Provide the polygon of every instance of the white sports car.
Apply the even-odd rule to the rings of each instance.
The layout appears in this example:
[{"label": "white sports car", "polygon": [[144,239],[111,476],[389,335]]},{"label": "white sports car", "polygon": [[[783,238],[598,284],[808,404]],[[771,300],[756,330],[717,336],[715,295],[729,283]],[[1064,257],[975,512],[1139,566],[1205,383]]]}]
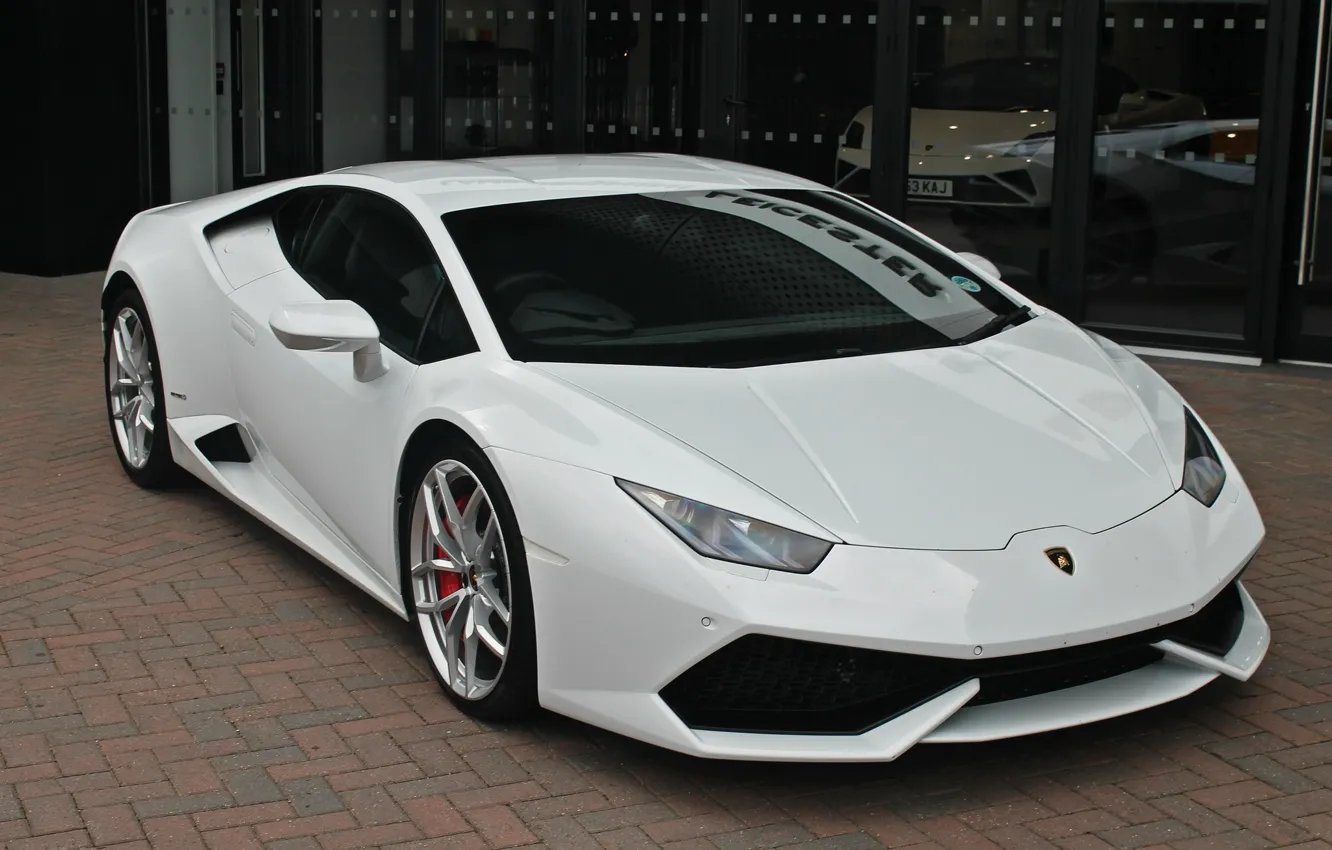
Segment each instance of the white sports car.
[{"label": "white sports car", "polygon": [[144,212],[130,221],[113,256],[102,297],[108,413],[116,451],[134,482],[163,487],[183,467],[414,623],[447,694],[479,719],[513,719],[538,705],[631,737],[702,757],[772,760],[883,761],[920,742],[982,741],[1082,724],[1178,699],[1220,676],[1246,680],[1266,654],[1270,631],[1240,580],[1266,532],[1234,463],[1182,397],[1135,355],[1022,298],[976,258],[956,254],[854,199],[802,179],[746,166],[662,154],[383,164],[286,181]]}]

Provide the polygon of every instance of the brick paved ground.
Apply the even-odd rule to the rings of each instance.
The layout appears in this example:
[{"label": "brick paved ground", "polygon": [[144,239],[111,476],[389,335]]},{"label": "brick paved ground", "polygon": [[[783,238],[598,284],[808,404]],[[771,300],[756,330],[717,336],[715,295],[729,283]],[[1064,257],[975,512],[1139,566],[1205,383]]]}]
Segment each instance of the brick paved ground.
[{"label": "brick paved ground", "polygon": [[493,848],[541,844],[553,848],[668,846],[689,850],[744,850],[799,845],[845,850],[881,847],[1100,848],[1330,846],[1332,813],[1332,381],[1315,374],[1168,364],[1161,367],[1207,415],[1238,459],[1264,508],[1271,536],[1249,584],[1276,629],[1274,650],[1254,683],[1217,683],[1182,703],[1088,728],[993,745],[918,748],[893,765],[861,767],[756,766],[694,762],[551,716],[518,728],[490,729],[460,717],[428,678],[404,625],[209,490],[148,495],[129,486],[110,448],[102,405],[95,279],[38,282],[0,277],[0,827],[3,847],[312,848],[392,847]]}]

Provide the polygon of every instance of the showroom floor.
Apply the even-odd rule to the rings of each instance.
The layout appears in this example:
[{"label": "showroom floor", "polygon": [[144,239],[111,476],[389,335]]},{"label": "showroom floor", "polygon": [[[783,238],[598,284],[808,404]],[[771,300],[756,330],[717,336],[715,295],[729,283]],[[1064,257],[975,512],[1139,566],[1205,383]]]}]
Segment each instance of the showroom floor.
[{"label": "showroom floor", "polygon": [[103,406],[96,275],[52,281],[0,276],[0,800],[0,847],[325,848],[672,847],[711,850],[812,846],[840,850],[885,846],[1007,848],[1330,847],[1332,825],[1332,374],[1165,363],[1160,367],[1207,416],[1245,472],[1265,513],[1270,536],[1248,584],[1274,626],[1274,649],[1253,683],[1216,683],[1183,702],[1091,727],[991,745],[919,747],[895,764],[859,767],[740,765],[689,760],[551,716],[517,728],[490,729],[460,717],[427,675],[405,625],[220,497],[200,487],[161,496],[130,487],[111,450]]}]

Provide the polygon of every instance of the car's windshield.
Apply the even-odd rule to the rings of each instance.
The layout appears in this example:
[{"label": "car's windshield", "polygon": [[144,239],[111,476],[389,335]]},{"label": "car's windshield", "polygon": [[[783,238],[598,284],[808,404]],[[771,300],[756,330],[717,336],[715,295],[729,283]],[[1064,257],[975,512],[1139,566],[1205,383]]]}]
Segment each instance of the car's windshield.
[{"label": "car's windshield", "polygon": [[964,111],[1052,111],[1058,108],[1059,82],[1058,65],[1046,60],[1015,60],[978,60],[943,69],[936,74],[919,82],[913,89],[911,106],[922,109]]},{"label": "car's windshield", "polygon": [[442,218],[475,281],[509,354],[517,360],[706,367],[736,367],[951,346],[1017,306],[954,260],[886,218],[834,193],[809,190],[759,191],[728,189],[609,195],[495,205],[447,213]]}]

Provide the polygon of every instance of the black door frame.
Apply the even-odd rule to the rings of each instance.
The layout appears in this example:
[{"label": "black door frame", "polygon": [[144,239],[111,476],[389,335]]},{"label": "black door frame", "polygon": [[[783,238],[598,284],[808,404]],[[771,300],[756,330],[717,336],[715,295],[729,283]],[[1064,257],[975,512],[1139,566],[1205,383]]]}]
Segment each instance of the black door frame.
[{"label": "black door frame", "polygon": [[309,173],[318,159],[317,140],[320,134],[314,131],[318,107],[314,97],[319,58],[314,22],[320,13],[320,0],[256,0],[262,21],[260,62],[262,67],[264,174],[247,178],[244,168],[244,128],[241,103],[244,81],[242,72],[239,0],[232,0],[230,19],[230,54],[227,58],[231,99],[232,185],[237,189]]},{"label": "black door frame", "polygon": [[[1303,291],[1299,288],[1301,239],[1317,222],[1306,219],[1305,191],[1312,176],[1309,171],[1310,133],[1313,122],[1325,120],[1326,97],[1332,90],[1332,75],[1328,69],[1328,52],[1319,64],[1318,49],[1320,35],[1325,39],[1324,50],[1332,52],[1332,8],[1327,8],[1321,31],[1318,25],[1319,1],[1332,4],[1332,0],[1308,0],[1301,8],[1304,20],[1299,27],[1301,38],[1297,41],[1299,58],[1289,99],[1294,110],[1288,180],[1288,196],[1285,201],[1286,220],[1291,223],[1280,242],[1283,250],[1271,289],[1264,303],[1264,359],[1332,363],[1332,337],[1305,336],[1302,332]],[[1327,204],[1321,204],[1315,214],[1319,216],[1332,214]],[[1315,69],[1313,74],[1300,75],[1299,70]]]},{"label": "black door frame", "polygon": [[[1281,49],[1281,45],[1300,44],[1304,0],[1270,0],[1267,17],[1268,41],[1265,57],[1259,142],[1253,201],[1253,258],[1249,266],[1244,326],[1241,334],[1203,333],[1105,325],[1085,321],[1084,277],[1088,214],[1092,179],[1093,122],[1084,115],[1075,123],[1060,121],[1055,135],[1057,151],[1051,265],[1052,308],[1125,344],[1164,349],[1185,350],[1276,359],[1280,290],[1290,267],[1287,233],[1291,220],[1289,167],[1296,144],[1293,131],[1300,108],[1294,94],[1300,90],[1303,50]],[[1099,50],[1062,50],[1064,79],[1059,110],[1079,110],[1095,101],[1095,76]],[[1104,1],[1083,3],[1078,0],[1065,0],[1064,10],[1067,44],[1096,45],[1104,12]]]},{"label": "black door frame", "polygon": [[135,7],[136,20],[139,97],[137,106],[140,131],[139,144],[139,172],[140,178],[139,205],[145,209],[169,203],[171,198],[167,83],[166,0],[137,0]]}]

